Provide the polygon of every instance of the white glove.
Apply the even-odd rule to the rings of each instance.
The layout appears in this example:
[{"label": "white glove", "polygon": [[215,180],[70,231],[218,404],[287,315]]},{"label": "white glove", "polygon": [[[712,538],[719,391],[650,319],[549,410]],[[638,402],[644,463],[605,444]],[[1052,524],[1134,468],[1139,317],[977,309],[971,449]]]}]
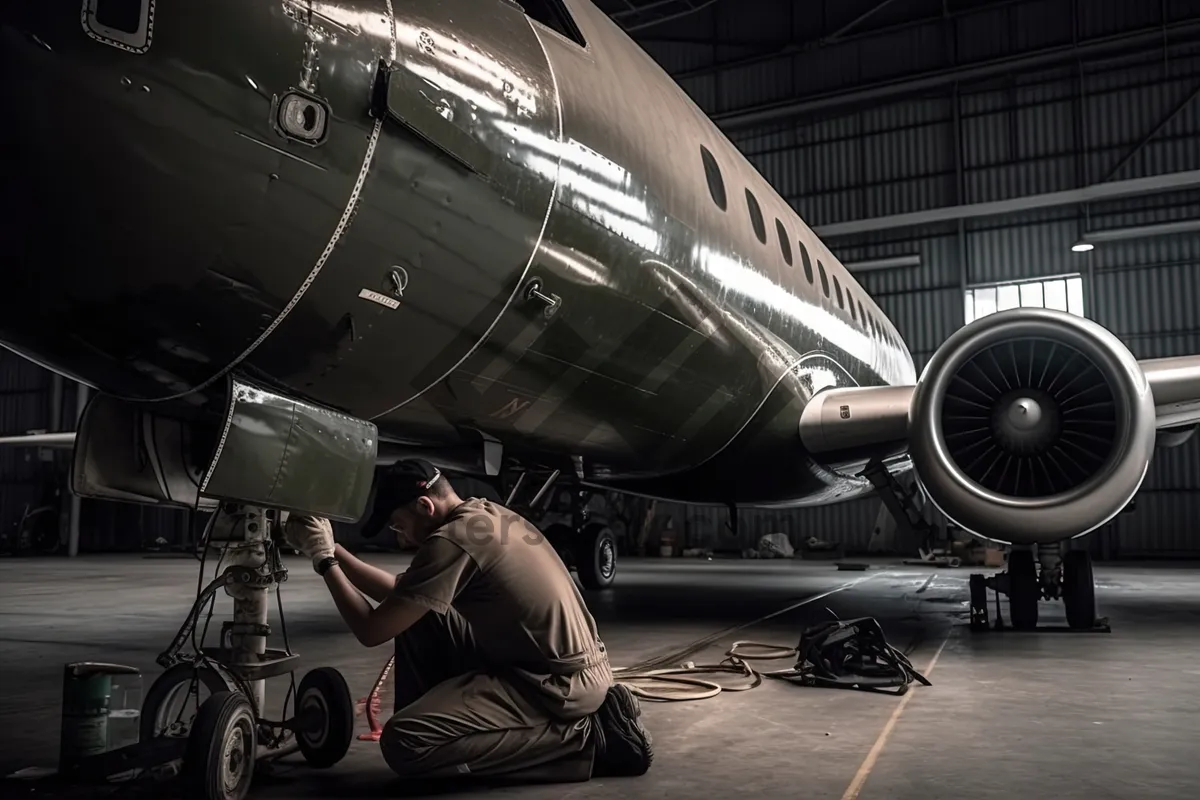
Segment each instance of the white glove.
[{"label": "white glove", "polygon": [[290,514],[284,526],[284,537],[286,542],[312,560],[314,564],[323,559],[334,555],[334,538],[331,524],[326,518],[304,515]]}]

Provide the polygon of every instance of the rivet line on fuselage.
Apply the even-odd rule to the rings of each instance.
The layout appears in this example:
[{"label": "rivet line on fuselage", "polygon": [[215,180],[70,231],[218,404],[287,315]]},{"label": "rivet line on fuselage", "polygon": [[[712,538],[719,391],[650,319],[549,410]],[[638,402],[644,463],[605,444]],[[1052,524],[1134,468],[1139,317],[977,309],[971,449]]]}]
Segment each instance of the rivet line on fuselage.
[{"label": "rivet line on fuselage", "polygon": [[[384,121],[382,117],[374,121],[367,148],[356,180],[341,217],[323,251],[308,275],[288,303],[267,328],[238,356],[226,366],[208,379],[194,387],[173,395],[152,399],[128,397],[117,397],[123,400],[145,402],[163,402],[182,398],[205,389],[227,375],[255,351],[285,319],[315,281],[326,264],[336,246],[348,228],[357,210],[363,188],[372,163]],[[397,47],[397,32],[392,0],[385,0],[388,18],[390,22],[389,62],[395,62]]]}]

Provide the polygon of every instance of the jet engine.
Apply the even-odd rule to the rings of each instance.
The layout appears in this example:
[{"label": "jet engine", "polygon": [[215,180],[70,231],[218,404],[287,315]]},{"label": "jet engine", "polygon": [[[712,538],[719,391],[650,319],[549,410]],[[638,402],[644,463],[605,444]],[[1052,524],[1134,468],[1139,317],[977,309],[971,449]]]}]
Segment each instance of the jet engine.
[{"label": "jet engine", "polygon": [[1116,336],[1098,324],[1064,312],[1027,308],[988,315],[954,333],[936,352],[919,379],[909,410],[910,451],[916,474],[930,500],[952,521],[984,537],[1017,544],[1049,543],[1085,534],[1108,522],[1131,501],[1143,481],[1156,440],[1154,399],[1148,382],[1136,359]]}]

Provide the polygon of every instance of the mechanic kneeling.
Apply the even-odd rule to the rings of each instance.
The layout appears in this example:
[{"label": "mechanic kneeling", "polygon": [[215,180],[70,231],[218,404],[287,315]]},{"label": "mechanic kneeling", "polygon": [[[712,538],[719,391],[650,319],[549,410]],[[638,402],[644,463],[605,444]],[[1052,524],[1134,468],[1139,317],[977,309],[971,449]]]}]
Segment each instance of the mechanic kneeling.
[{"label": "mechanic kneeling", "polygon": [[[584,781],[592,777],[644,775],[652,761],[651,737],[640,722],[640,704],[628,688],[615,682],[596,624],[566,567],[546,538],[518,514],[486,500],[460,498],[445,476],[423,459],[397,462],[380,476],[374,508],[363,533],[371,536],[386,525],[420,546],[409,569],[398,577],[362,561],[334,542],[331,524],[323,518],[292,515],[284,527],[287,542],[313,560],[346,624],[361,643],[372,648],[395,638],[396,712],[381,732],[381,750],[390,767],[404,777],[432,778],[470,775],[542,782]],[[374,609],[363,595],[379,603]]]}]

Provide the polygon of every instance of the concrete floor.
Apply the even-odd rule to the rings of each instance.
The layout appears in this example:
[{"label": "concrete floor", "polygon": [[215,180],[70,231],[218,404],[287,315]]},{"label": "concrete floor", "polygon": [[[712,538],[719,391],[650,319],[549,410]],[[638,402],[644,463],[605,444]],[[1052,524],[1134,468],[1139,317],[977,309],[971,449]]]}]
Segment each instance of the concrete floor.
[{"label": "concrete floor", "polygon": [[[902,698],[772,683],[694,703],[646,704],[646,718],[658,744],[656,765],[645,778],[488,790],[492,794],[540,798],[743,796],[912,800],[940,798],[1165,798],[1200,797],[1200,690],[1200,577],[1190,565],[1098,567],[1101,612],[1112,618],[1112,634],[1012,633],[971,634],[965,627],[968,570],[938,570],[877,563],[866,573],[839,572],[829,563],[799,562],[625,560],[615,589],[587,598],[617,665],[679,650],[686,644],[852,582],[851,586],[735,634],[693,660],[717,662],[734,638],[794,644],[802,627],[825,618],[827,608],[842,618],[869,615],[880,619],[893,645],[905,650],[934,683]],[[75,660],[115,661],[143,668],[147,687],[158,671],[152,660],[175,632],[193,596],[197,562],[123,557],[44,561],[0,560],[0,775],[28,766],[56,764],[61,664]],[[331,665],[342,669],[356,695],[366,694],[389,649],[364,650],[345,631],[319,579],[298,561],[282,594],[293,646],[305,656],[304,667]],[[356,743],[342,765],[318,772],[291,756],[256,786],[253,798],[386,797],[413,793],[391,776],[375,745]],[[0,788],[2,797],[99,796],[10,782]],[[1043,622],[1061,623],[1061,606],[1044,603]],[[400,571],[405,562],[398,557],[376,557],[376,562]],[[282,703],[285,678],[272,687],[273,708]]]}]

